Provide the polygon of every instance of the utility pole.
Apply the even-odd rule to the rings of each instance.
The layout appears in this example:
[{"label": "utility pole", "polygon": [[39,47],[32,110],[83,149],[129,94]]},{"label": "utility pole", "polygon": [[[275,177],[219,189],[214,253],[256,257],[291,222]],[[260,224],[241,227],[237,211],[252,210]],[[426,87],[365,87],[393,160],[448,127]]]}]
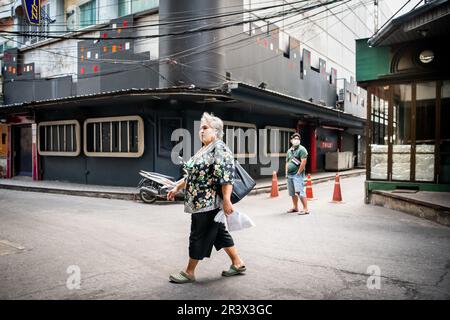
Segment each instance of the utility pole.
[{"label": "utility pole", "polygon": [[377,33],[378,29],[378,24],[379,20],[378,15],[379,13],[378,0],[374,0],[374,34]]}]

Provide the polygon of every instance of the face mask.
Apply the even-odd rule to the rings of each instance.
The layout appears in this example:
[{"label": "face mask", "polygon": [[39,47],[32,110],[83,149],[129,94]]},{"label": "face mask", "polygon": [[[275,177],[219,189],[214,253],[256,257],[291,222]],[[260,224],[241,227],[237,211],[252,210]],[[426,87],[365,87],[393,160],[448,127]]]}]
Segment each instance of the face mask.
[{"label": "face mask", "polygon": [[292,139],[291,142],[293,146],[297,146],[300,145],[300,140],[296,139]]}]

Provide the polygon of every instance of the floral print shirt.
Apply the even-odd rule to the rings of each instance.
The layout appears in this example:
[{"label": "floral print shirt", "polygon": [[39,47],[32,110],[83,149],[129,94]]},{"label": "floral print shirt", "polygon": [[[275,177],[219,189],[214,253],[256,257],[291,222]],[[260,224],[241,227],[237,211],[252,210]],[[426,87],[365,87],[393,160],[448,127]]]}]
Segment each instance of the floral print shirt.
[{"label": "floral print shirt", "polygon": [[185,168],[188,173],[185,177],[186,184],[185,197],[185,212],[192,213],[196,213],[210,211],[221,207],[222,200],[217,193],[222,184],[234,184],[235,171],[234,158],[232,153],[222,140],[216,140],[195,155],[185,164]]}]

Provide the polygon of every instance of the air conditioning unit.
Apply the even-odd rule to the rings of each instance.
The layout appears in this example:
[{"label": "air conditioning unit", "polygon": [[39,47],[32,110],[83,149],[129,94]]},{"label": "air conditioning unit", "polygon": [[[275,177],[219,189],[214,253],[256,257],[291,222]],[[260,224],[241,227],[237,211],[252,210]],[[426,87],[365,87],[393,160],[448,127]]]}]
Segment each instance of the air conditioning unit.
[{"label": "air conditioning unit", "polygon": [[79,7],[77,6],[72,5],[68,7],[66,13],[66,22],[67,30],[70,31],[76,31],[74,30],[78,29],[79,19]]},{"label": "air conditioning unit", "polygon": [[339,91],[338,100],[340,101],[344,101],[345,97],[345,93],[344,89],[340,89]]}]

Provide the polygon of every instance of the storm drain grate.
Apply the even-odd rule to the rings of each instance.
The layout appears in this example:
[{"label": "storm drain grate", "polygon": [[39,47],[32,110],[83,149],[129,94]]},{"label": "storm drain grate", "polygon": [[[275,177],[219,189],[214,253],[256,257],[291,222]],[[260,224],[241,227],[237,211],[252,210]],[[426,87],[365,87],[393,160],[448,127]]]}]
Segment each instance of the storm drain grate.
[{"label": "storm drain grate", "polygon": [[26,249],[22,246],[18,244],[5,240],[0,240],[0,256],[17,253],[19,253]]}]

